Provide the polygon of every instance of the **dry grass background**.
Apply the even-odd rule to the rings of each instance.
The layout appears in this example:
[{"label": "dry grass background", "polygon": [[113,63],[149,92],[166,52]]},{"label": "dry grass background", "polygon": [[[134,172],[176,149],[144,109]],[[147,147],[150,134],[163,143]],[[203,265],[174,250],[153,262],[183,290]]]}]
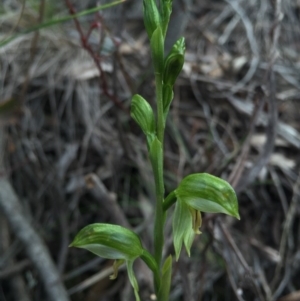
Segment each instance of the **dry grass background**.
[{"label": "dry grass background", "polygon": [[[122,270],[114,282],[108,280],[111,264],[82,250],[68,248],[69,243],[80,228],[92,222],[109,222],[130,226],[141,235],[144,244],[150,248],[154,197],[150,166],[147,157],[144,137],[129,116],[130,100],[133,93],[140,93],[153,103],[154,86],[146,37],[140,11],[141,1],[128,1],[113,9],[79,18],[77,25],[70,21],[27,34],[21,34],[0,48],[1,175],[0,192],[0,300],[86,300],[132,300],[132,291]],[[171,300],[199,301],[218,300],[300,301],[300,206],[299,202],[300,96],[300,2],[296,0],[239,0],[192,1],[174,0],[176,5],[168,44],[172,42],[181,30],[187,41],[186,63],[176,86],[174,99],[167,128],[165,162],[166,191],[173,189],[183,176],[191,172],[209,172],[230,181],[238,192],[241,222],[220,216],[205,215],[201,235],[194,242],[191,259],[184,255],[174,266]],[[69,15],[68,1],[4,0],[0,6],[0,41],[50,19]],[[42,238],[46,246],[38,250],[53,260],[61,279],[64,286],[58,287],[56,298],[51,295],[53,283],[47,284],[47,267],[39,264],[29,232]],[[151,278],[143,264],[137,263],[136,268],[143,301],[153,300]],[[77,12],[96,6],[94,1],[72,1]],[[171,229],[168,221],[166,232],[167,241],[166,252],[172,252]],[[85,44],[81,40],[78,24],[85,35],[93,23],[94,28]],[[24,224],[25,234],[17,233],[23,229],[13,224],[21,220]],[[9,210],[5,206],[10,199],[13,205]]]}]

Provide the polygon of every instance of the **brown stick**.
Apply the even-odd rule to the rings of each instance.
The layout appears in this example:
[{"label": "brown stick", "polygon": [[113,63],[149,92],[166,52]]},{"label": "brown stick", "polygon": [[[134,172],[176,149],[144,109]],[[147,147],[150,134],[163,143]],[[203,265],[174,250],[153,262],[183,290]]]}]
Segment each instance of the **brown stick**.
[{"label": "brown stick", "polygon": [[[6,218],[16,237],[22,242],[30,260],[38,272],[43,283],[49,301],[69,301],[67,293],[61,281],[60,276],[52,260],[48,250],[41,238],[25,216],[19,199],[13,188],[7,178],[1,176],[0,181],[0,210]],[[0,125],[0,168],[4,168],[3,160],[4,142],[4,130]]]},{"label": "brown stick", "polygon": [[24,215],[22,209],[19,199],[8,180],[3,178],[0,181],[0,208],[3,212],[16,236],[23,244],[26,251],[33,264],[37,270],[44,284],[44,287],[50,301],[68,301],[69,299],[66,291],[60,279],[60,275],[59,275],[46,246],[40,237]]},{"label": "brown stick", "polygon": [[[107,82],[105,74],[101,65],[101,60],[99,56],[93,49],[89,43],[88,41],[88,37],[93,29],[93,27],[91,27],[87,35],[85,35],[82,28],[80,23],[77,18],[73,18],[74,21],[76,29],[80,37],[82,46],[88,53],[93,60],[99,72],[100,79],[99,83],[102,89],[103,94],[107,96],[115,105],[124,111],[128,113],[128,109],[126,109],[120,100],[114,95],[109,91]],[[76,14],[75,8],[74,7],[70,0],[65,0],[66,5],[69,9],[69,13],[72,15]]]}]

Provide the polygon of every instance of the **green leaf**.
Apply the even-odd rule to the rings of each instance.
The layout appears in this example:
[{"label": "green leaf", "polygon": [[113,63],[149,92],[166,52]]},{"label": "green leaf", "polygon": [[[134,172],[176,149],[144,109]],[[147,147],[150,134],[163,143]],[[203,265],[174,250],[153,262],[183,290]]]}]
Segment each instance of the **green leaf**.
[{"label": "green leaf", "polygon": [[203,212],[218,213],[224,213],[239,219],[238,204],[236,194],[234,190],[229,183],[222,179],[206,173],[200,173],[196,174],[192,174],[184,178],[181,182],[179,186],[175,191],[177,198],[184,202],[189,206],[195,209]]},{"label": "green leaf", "polygon": [[184,37],[182,37],[176,41],[168,55],[165,60],[164,66],[163,79],[164,84],[169,85],[172,87],[181,71],[184,63],[185,45],[185,41]]},{"label": "green leaf", "polygon": [[86,249],[98,256],[109,259],[116,259],[133,260],[140,256],[143,252],[143,248],[140,239],[137,234],[130,230],[117,225],[97,223],[96,224],[92,224],[85,227],[77,234],[73,241],[70,245],[70,247],[74,247]]},{"label": "green leaf", "polygon": [[192,226],[193,222],[192,217],[189,206],[185,202],[178,199],[176,203],[173,218],[172,224],[173,232],[173,241],[175,250],[176,258],[176,262],[179,258],[180,252],[181,252],[182,244],[184,244],[187,252],[190,257],[190,250],[195,234]]},{"label": "green leaf", "polygon": [[158,300],[163,301],[169,301],[169,295],[171,283],[172,269],[172,257],[170,254],[165,261],[162,268],[162,282],[163,284],[160,289],[158,295]]},{"label": "green leaf", "polygon": [[143,0],[144,20],[144,24],[149,38],[151,41],[151,38],[156,28],[160,26],[160,14],[157,7],[156,0]]},{"label": "green leaf", "polygon": [[158,26],[155,31],[154,31],[150,40],[150,44],[151,48],[152,58],[155,72],[161,74],[162,74],[164,67],[164,40],[161,28],[162,27]]},{"label": "green leaf", "polygon": [[142,130],[146,136],[147,137],[148,145],[151,145],[152,142],[155,137],[155,131],[156,133],[155,126],[155,120],[154,116],[153,111],[149,103],[141,96],[137,94],[133,96],[131,104],[131,117],[135,120]]}]

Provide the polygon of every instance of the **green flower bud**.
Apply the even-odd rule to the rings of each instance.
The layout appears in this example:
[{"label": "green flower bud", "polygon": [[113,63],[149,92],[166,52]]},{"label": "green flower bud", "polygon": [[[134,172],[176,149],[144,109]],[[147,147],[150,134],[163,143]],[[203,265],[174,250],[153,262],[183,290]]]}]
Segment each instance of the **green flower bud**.
[{"label": "green flower bud", "polygon": [[116,259],[131,260],[136,258],[142,255],[143,251],[142,245],[140,239],[137,234],[132,231],[118,225],[107,224],[99,223],[91,224],[83,228],[76,236],[73,241],[70,245],[70,247],[74,247],[86,249],[90,251],[98,256],[109,259]]},{"label": "green flower bud", "polygon": [[153,111],[149,103],[141,96],[137,94],[133,96],[131,104],[131,117],[135,120],[142,130],[146,136],[147,140],[149,147],[155,136],[156,128],[155,124],[155,120],[154,116]]},{"label": "green flower bud", "polygon": [[161,25],[164,38],[166,35],[166,34],[169,22],[171,13],[172,13],[172,4],[173,0],[163,0],[162,3],[161,23],[163,25]]},{"label": "green flower bud", "polygon": [[[109,259],[115,259],[113,266],[114,273],[111,275],[110,279],[116,279],[118,272],[118,267],[126,262],[128,276],[131,284],[134,290],[136,301],[140,301],[138,284],[133,269],[133,263],[136,258],[143,256],[145,256],[145,251],[142,246],[140,238],[132,231],[117,225],[96,223],[98,224],[92,224],[85,227],[78,233],[73,241],[70,245],[70,247],[76,247],[86,249],[90,251],[98,256]],[[148,257],[152,255],[149,254]]]},{"label": "green flower bud", "polygon": [[161,27],[159,25],[153,33],[150,41],[152,57],[155,72],[157,73],[162,74],[164,67],[164,39],[162,33]]},{"label": "green flower bud", "polygon": [[160,24],[160,15],[156,2],[156,0],[143,0],[144,16],[144,23],[146,30],[148,34],[149,39],[151,39],[153,33]]},{"label": "green flower bud", "polygon": [[172,88],[178,76],[182,69],[184,62],[185,45],[185,41],[183,37],[181,37],[173,46],[171,50],[165,60],[164,66],[163,79],[164,84],[169,85],[170,85]]}]

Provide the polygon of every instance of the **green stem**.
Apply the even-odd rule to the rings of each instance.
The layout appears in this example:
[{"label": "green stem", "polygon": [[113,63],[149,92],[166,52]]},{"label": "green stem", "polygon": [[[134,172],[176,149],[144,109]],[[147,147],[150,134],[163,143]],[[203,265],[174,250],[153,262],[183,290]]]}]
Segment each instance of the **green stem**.
[{"label": "green stem", "polygon": [[[158,172],[155,177],[156,191],[156,197],[157,201],[156,206],[155,222],[154,229],[154,250],[155,248],[154,256],[158,266],[161,267],[162,254],[164,242],[164,237],[163,232],[164,222],[165,218],[163,210],[164,191],[163,174],[163,168],[159,168]],[[162,84],[162,76],[159,72],[155,74],[156,88],[157,116],[157,137],[161,144],[162,151],[157,153],[157,160],[163,165],[163,151],[164,129],[163,101]]]},{"label": "green stem", "polygon": [[151,270],[153,273],[155,289],[157,291],[159,291],[161,287],[161,281],[160,268],[158,267],[156,262],[152,255],[146,250],[144,250],[143,255],[142,253],[141,258],[147,265]]},{"label": "green stem", "polygon": [[175,192],[176,191],[172,191],[167,197],[164,201],[163,204],[163,211],[166,212],[172,205],[176,203],[177,198]]},{"label": "green stem", "polygon": [[163,110],[163,88],[162,75],[159,73],[155,73],[156,93],[157,113],[157,133],[158,139],[161,143],[163,148],[164,138],[164,134],[165,126]]}]

